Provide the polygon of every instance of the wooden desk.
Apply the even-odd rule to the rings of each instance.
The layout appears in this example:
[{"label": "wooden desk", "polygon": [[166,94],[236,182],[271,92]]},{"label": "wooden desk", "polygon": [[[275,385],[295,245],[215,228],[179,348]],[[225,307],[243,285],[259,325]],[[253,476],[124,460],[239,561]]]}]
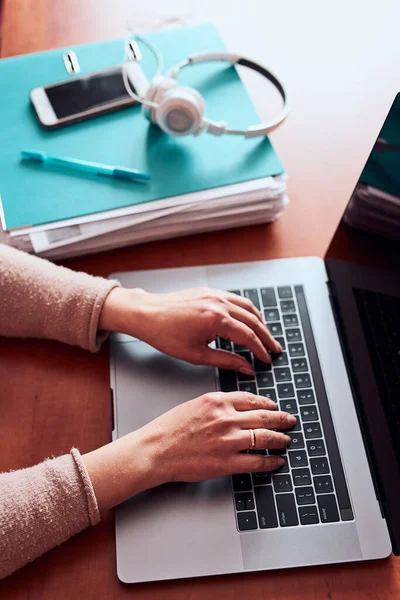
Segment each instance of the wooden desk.
[{"label": "wooden desk", "polygon": [[[235,1],[155,0],[151,3],[123,0],[4,0],[1,54],[7,56],[59,46],[122,36],[133,28],[145,30],[166,22],[170,23],[214,21],[219,26],[229,47],[265,62],[286,80],[292,95],[293,111],[286,124],[271,136],[290,176],[289,190],[292,203],[285,215],[274,226],[260,226],[147,245],[69,261],[68,266],[104,276],[113,271],[227,262],[315,254],[322,257],[391,102],[400,85],[398,62],[400,43],[398,32],[400,9],[397,1],[382,0],[378,3],[339,0],[333,5],[314,0],[269,2],[259,0]],[[356,598],[392,599],[400,597],[400,560],[394,558],[369,564],[354,564],[133,586],[120,585],[116,577],[113,517],[110,513],[98,527],[87,531],[0,583],[0,599],[26,600],[155,598],[188,599],[219,598],[348,600]],[[95,355],[54,343],[0,340],[0,470],[15,469],[37,463],[47,456],[65,453],[75,444],[84,453],[109,441],[111,430],[107,347]],[[268,92],[259,80],[249,78],[249,87],[262,117],[268,117]]]}]

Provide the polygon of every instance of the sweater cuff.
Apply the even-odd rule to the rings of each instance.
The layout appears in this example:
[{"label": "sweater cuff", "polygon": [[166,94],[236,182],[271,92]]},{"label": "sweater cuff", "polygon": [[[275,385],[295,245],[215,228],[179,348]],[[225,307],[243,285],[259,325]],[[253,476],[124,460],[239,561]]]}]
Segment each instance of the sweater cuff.
[{"label": "sweater cuff", "polygon": [[97,500],[90,478],[83,461],[80,452],[76,448],[72,448],[70,452],[73,458],[82,481],[87,500],[88,513],[90,524],[93,526],[97,525],[101,519]]}]

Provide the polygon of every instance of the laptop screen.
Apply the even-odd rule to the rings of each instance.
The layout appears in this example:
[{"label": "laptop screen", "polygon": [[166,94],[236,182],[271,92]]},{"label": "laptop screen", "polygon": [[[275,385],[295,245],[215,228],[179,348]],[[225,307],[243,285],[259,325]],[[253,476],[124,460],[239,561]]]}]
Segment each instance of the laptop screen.
[{"label": "laptop screen", "polygon": [[376,488],[385,506],[394,544],[400,549],[400,380],[400,93],[395,99],[370,154],[325,256],[334,310],[363,431],[376,479]]}]

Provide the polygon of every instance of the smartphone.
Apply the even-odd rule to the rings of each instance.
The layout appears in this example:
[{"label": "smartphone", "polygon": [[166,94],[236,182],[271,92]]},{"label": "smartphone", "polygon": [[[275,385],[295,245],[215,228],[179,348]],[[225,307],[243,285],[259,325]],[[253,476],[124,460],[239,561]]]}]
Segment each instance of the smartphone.
[{"label": "smartphone", "polygon": [[[51,85],[36,88],[30,91],[30,98],[40,123],[44,128],[56,128],[70,124],[133,105],[138,103],[127,92],[124,83],[122,73],[122,65],[116,67],[91,73],[81,77],[76,77]],[[133,91],[141,97],[145,95],[149,85],[147,78],[137,62],[125,63],[126,72]]]}]

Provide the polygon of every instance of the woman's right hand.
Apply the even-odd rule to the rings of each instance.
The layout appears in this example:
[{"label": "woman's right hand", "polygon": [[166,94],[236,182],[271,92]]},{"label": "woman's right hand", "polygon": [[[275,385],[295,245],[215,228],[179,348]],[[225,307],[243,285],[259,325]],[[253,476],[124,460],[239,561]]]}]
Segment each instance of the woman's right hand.
[{"label": "woman's right hand", "polygon": [[110,508],[139,492],[167,482],[178,481],[193,482],[235,473],[269,471],[276,469],[284,463],[280,456],[242,453],[249,447],[251,429],[255,431],[257,449],[268,448],[272,449],[285,448],[290,442],[290,437],[278,430],[290,429],[296,422],[296,418],[287,413],[276,411],[276,404],[267,398],[243,392],[213,392],[176,406],[140,429],[83,457],[95,491],[100,510]]}]

